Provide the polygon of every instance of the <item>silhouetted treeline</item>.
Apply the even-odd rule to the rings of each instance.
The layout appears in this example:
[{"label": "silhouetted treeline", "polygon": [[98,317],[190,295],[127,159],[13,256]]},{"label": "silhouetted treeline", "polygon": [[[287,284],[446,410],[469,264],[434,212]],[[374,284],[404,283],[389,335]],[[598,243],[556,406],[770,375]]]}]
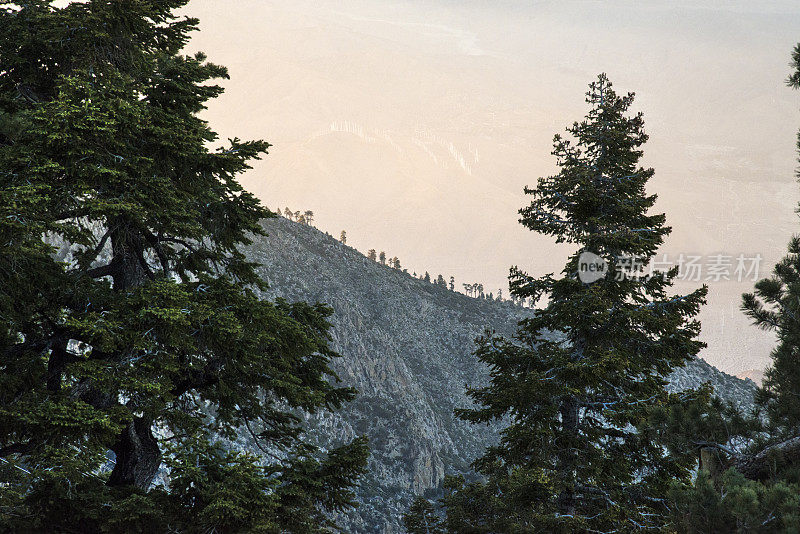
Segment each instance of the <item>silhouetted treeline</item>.
[{"label": "silhouetted treeline", "polygon": [[[438,274],[434,279],[428,271],[418,275],[416,272],[410,273],[403,268],[398,256],[389,257],[385,251],[379,251],[371,247],[366,254],[367,259],[404,272],[415,278],[437,285],[455,292],[457,287],[455,277],[451,275],[448,280],[442,273]],[[503,298],[503,289],[498,289],[496,294],[490,291],[486,293],[484,284],[479,282],[462,283],[463,293],[469,297],[499,302],[509,302],[520,307],[532,307],[533,303],[528,299],[523,299],[512,295],[509,299]],[[282,215],[288,219],[302,224],[311,225],[314,219],[314,212],[310,210],[302,211],[294,211],[287,206],[282,213],[279,209],[277,214]],[[343,244],[347,244],[347,230],[340,230],[339,241]]]}]

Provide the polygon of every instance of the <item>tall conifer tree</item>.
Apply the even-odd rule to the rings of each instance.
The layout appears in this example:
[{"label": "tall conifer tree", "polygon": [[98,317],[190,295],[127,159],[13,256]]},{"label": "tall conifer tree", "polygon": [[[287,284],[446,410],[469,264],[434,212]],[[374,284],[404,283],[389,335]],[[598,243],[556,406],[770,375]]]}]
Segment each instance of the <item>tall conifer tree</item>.
[{"label": "tall conifer tree", "polygon": [[[510,418],[497,444],[474,464],[487,481],[458,486],[446,498],[449,527],[453,532],[548,532],[625,531],[660,526],[666,521],[663,500],[670,479],[688,477],[696,459],[690,448],[682,448],[661,430],[670,406],[688,403],[691,394],[668,394],[666,375],[696,355],[704,344],[696,340],[700,326],[694,318],[705,299],[706,287],[679,297],[667,293],[677,271],[648,273],[647,264],[669,233],[664,214],[649,214],[656,198],[645,191],[654,170],[640,167],[641,147],[646,142],[642,114],[628,114],[634,95],[617,96],[605,74],[590,85],[586,100],[591,108],[585,120],[567,129],[573,139],[555,137],[554,150],[561,172],[539,180],[537,188],[525,190],[534,200],[520,211],[522,224],[533,231],[554,236],[557,242],[576,245],[559,278],[549,274],[538,279],[512,268],[511,291],[516,299],[546,300],[533,317],[521,321],[515,340],[488,335],[479,341],[476,355],[491,368],[491,384],[469,390],[478,407],[460,411],[461,417],[475,424]],[[585,252],[596,255],[612,267],[608,273],[592,283],[579,276],[579,261]],[[621,273],[618,266],[633,258],[643,263],[645,274]]]},{"label": "tall conifer tree", "polygon": [[[228,76],[225,68],[206,61],[204,54],[180,55],[198,21],[173,15],[187,0],[91,0],[56,9],[49,0],[34,0],[0,7],[0,475],[6,484],[0,492],[0,523],[10,531],[117,532],[121,531],[318,532],[329,524],[328,513],[350,506],[354,481],[365,465],[366,447],[361,439],[322,456],[302,438],[301,412],[336,408],[353,397],[353,390],[336,387],[327,335],[328,307],[259,301],[256,291],[265,287],[238,248],[253,234],[263,234],[259,219],[273,215],[239,184],[236,177],[268,150],[268,142],[233,140],[211,151],[217,135],[196,115],[223,90],[211,81]],[[247,431],[260,446],[282,456],[283,461],[263,467],[251,457],[223,451],[214,441],[235,436]],[[41,236],[71,245],[74,255],[62,264]],[[168,491],[149,488],[164,467],[170,467]]]}]

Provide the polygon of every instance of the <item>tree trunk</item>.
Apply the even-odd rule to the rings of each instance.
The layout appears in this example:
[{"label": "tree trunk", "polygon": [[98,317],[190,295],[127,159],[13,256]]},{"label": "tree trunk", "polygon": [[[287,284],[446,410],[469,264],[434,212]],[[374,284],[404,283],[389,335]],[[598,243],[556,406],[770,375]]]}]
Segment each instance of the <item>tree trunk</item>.
[{"label": "tree trunk", "polygon": [[784,469],[790,466],[800,466],[800,436],[797,436],[766,447],[757,453],[748,455],[738,454],[722,445],[709,442],[699,442],[700,447],[700,468],[709,471],[713,479],[715,472],[718,476],[726,469],[733,467],[748,479],[753,480],[766,480],[773,476],[778,469]]},{"label": "tree trunk", "polygon": [[724,471],[724,465],[723,458],[721,458],[721,450],[711,447],[704,447],[700,449],[700,461],[699,468],[708,472],[711,478],[714,483],[718,482],[720,474]]},{"label": "tree trunk", "polygon": [[[559,469],[567,486],[559,495],[557,499],[557,505],[561,514],[568,515],[575,515],[578,503],[576,486],[578,456],[574,448],[577,446],[580,424],[580,400],[574,396],[569,396],[562,400],[560,407],[561,423],[562,431],[569,442],[565,445],[569,448],[564,452]],[[572,350],[571,357],[574,362],[583,358],[586,346],[586,338],[581,333],[572,338]]]},{"label": "tree trunk", "polygon": [[111,264],[115,266],[112,275],[114,291],[125,291],[143,285],[147,278],[147,272],[145,264],[145,250],[143,236],[127,223],[120,221],[109,222],[115,229],[111,232],[112,252],[112,259]]},{"label": "tree trunk", "polygon": [[49,355],[46,383],[47,390],[58,393],[61,389],[62,376],[67,364],[68,353],[67,352],[67,340],[59,339],[54,344]]},{"label": "tree trunk", "polygon": [[[116,456],[116,463],[108,482],[110,486],[133,485],[144,490],[148,489],[160,466],[162,457],[158,443],[152,433],[152,420],[143,418],[135,418],[120,434],[112,449]],[[129,223],[123,220],[110,221],[114,229],[111,233],[112,251],[113,255],[111,263],[116,267],[113,271],[113,290],[120,292],[128,291],[144,284],[149,276],[145,259],[145,249],[143,236]]]},{"label": "tree trunk", "polygon": [[560,407],[560,411],[562,423],[562,430],[568,437],[569,441],[568,445],[569,449],[565,451],[560,470],[565,479],[567,486],[559,495],[557,499],[557,505],[561,514],[566,515],[575,515],[576,507],[576,498],[575,481],[577,456],[572,448],[574,446],[573,442],[577,436],[579,424],[579,408],[576,397],[569,397],[563,400]]},{"label": "tree trunk", "polygon": [[764,480],[770,477],[774,472],[777,466],[791,465],[795,466],[800,465],[800,436],[798,436],[770,446],[753,455],[743,456],[737,456],[732,459],[731,465],[735,468],[747,478],[753,480]]},{"label": "tree trunk", "polygon": [[112,448],[116,456],[116,463],[107,484],[111,486],[132,485],[146,491],[151,484],[161,463],[162,455],[157,441],[151,431],[152,421],[141,418],[136,418],[125,428]]}]

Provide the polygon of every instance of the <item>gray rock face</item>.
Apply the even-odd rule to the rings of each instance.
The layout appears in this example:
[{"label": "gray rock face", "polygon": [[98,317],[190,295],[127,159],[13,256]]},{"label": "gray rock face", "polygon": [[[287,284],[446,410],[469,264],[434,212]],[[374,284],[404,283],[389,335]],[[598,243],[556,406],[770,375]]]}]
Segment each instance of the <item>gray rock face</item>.
[{"label": "gray rock face", "polygon": [[[257,238],[246,252],[251,260],[260,263],[259,273],[272,285],[267,296],[326,303],[334,308],[331,333],[334,348],[343,356],[333,364],[344,384],[357,388],[360,396],[338,413],[315,416],[309,419],[309,429],[323,447],[332,447],[360,435],[368,435],[372,450],[368,473],[359,490],[360,507],[339,521],[348,533],[402,533],[401,518],[413,496],[436,488],[447,473],[463,472],[495,438],[497,429],[463,423],[453,416],[454,408],[470,406],[464,385],[477,385],[486,381],[487,371],[472,354],[475,338],[488,328],[509,336],[516,328],[516,321],[526,312],[510,304],[471,298],[369,260],[358,251],[313,228],[280,218],[264,222],[269,237]],[[721,396],[749,405],[755,385],[720,372],[699,359],[673,375],[673,386],[678,389],[690,388],[710,380]]]}]

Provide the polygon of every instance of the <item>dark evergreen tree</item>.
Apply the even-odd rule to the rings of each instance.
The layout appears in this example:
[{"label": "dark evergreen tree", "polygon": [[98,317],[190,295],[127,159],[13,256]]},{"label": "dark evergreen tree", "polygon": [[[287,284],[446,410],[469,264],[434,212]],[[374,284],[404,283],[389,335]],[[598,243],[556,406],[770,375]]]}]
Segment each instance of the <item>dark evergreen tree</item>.
[{"label": "dark evergreen tree", "polygon": [[377,255],[375,249],[371,249],[368,251],[367,258],[373,261],[377,261]]},{"label": "dark evergreen tree", "polygon": [[[204,54],[180,55],[198,21],[173,15],[187,0],[91,0],[56,9],[46,0],[34,0],[0,7],[0,399],[0,530],[16,532],[255,532],[319,532],[329,527],[329,513],[351,506],[352,488],[366,463],[366,444],[361,438],[323,456],[302,437],[302,413],[337,408],[354,397],[354,390],[336,387],[327,335],[329,307],[258,300],[256,292],[266,287],[238,248],[253,234],[264,234],[259,219],[273,215],[239,184],[237,176],[268,150],[268,142],[235,140],[210,151],[217,135],[196,115],[223,90],[212,80],[227,77],[226,69],[206,61]],[[283,452],[284,461],[260,466],[253,457],[223,451],[215,442],[247,431],[264,450]],[[73,247],[70,261],[60,262],[41,236]],[[168,488],[150,489],[160,468],[172,469]]]},{"label": "dark evergreen tree", "polygon": [[426,499],[419,497],[412,504],[408,513],[403,516],[403,523],[408,534],[445,534],[444,522],[437,514],[434,506]]},{"label": "dark evergreen tree", "polygon": [[670,231],[662,214],[648,214],[657,197],[646,193],[646,184],[654,172],[639,165],[646,137],[641,114],[628,115],[634,95],[617,96],[605,75],[601,75],[586,94],[590,110],[585,120],[567,129],[574,140],[555,137],[554,150],[561,172],[539,180],[537,188],[525,190],[534,200],[520,211],[523,226],[577,246],[560,275],[535,278],[512,268],[511,292],[519,300],[546,298],[546,305],[532,317],[521,321],[514,341],[490,333],[478,341],[477,356],[491,368],[491,384],[468,391],[479,407],[458,411],[461,418],[477,424],[511,418],[498,443],[474,464],[486,481],[454,485],[447,499],[448,526],[452,532],[568,532],[631,531],[664,526],[669,518],[663,498],[672,479],[688,479],[696,462],[696,452],[682,440],[664,431],[672,406],[687,410],[692,403],[704,404],[708,392],[668,394],[666,376],[698,353],[703,344],[696,339],[700,326],[694,318],[704,300],[706,287],[684,296],[670,296],[667,291],[678,270],[637,278],[608,273],[590,284],[579,277],[579,258],[588,251],[615,267],[621,258],[636,256],[648,263]]},{"label": "dark evergreen tree", "polygon": [[686,486],[675,485],[669,492],[670,507],[673,511],[673,526],[678,532],[690,534],[732,533],[762,534],[800,532],[800,492],[797,485],[778,480],[772,483],[751,480],[735,469],[729,469],[715,481],[706,470],[701,470],[694,485]]},{"label": "dark evergreen tree", "polygon": [[473,288],[473,284],[463,283],[462,285],[464,289],[465,294],[469,296],[472,296]]},{"label": "dark evergreen tree", "polygon": [[426,271],[423,278],[424,281],[429,283],[431,282],[431,278],[429,273]]},{"label": "dark evergreen tree", "polygon": [[453,276],[450,277],[449,288],[452,291],[456,290],[455,289],[455,280]]},{"label": "dark evergreen tree", "polygon": [[379,255],[379,261],[381,265],[385,265],[386,263],[386,253],[383,251],[381,251]]},{"label": "dark evergreen tree", "polygon": [[758,327],[777,333],[778,344],[771,354],[771,365],[766,371],[762,387],[758,391],[756,400],[769,422],[770,439],[774,441],[783,440],[800,436],[800,401],[797,394],[800,390],[800,367],[798,357],[800,353],[800,269],[800,236],[794,236],[791,240],[788,249],[789,254],[776,265],[772,277],[757,281],[754,292],[743,295],[742,309]]},{"label": "dark evergreen tree", "polygon": [[435,284],[445,287],[447,285],[444,278],[442,274],[439,274],[437,277]]}]

